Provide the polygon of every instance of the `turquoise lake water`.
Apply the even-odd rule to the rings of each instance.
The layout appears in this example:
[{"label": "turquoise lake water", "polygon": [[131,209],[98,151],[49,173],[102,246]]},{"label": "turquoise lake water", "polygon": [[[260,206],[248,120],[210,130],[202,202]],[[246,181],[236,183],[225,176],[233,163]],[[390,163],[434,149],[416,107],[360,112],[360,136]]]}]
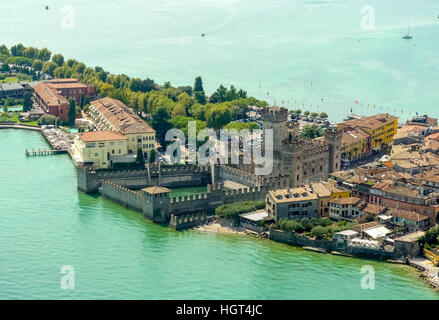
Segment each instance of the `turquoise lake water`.
[{"label": "turquoise lake water", "polygon": [[[142,77],[150,77],[161,83],[169,80],[174,85],[192,84],[195,76],[202,75],[208,95],[221,84],[228,85],[233,84],[246,90],[250,94],[279,105],[319,112],[326,111],[334,121],[342,120],[351,109],[358,114],[389,112],[400,116],[403,120],[417,112],[438,116],[437,105],[439,98],[439,2],[435,0],[326,0],[321,1],[301,0],[222,0],[164,0],[160,1],[146,0],[47,0],[43,1],[27,0],[18,1],[3,0],[0,4],[0,19],[2,23],[0,41],[10,46],[18,42],[39,47],[46,46],[52,50],[85,62],[89,65],[100,65],[113,72]],[[361,12],[364,5],[373,6],[375,17],[374,30],[363,30],[360,23],[366,14]],[[61,28],[62,19],[67,15],[62,6],[73,4],[74,29]],[[402,39],[409,25],[413,40]],[[47,11],[43,9],[46,3],[51,8]]]},{"label": "turquoise lake water", "polygon": [[[325,255],[266,240],[258,240],[248,236],[223,235],[191,231],[178,232],[144,219],[141,214],[124,208],[100,197],[87,195],[77,191],[76,170],[68,155],[25,158],[25,148],[48,148],[47,144],[40,133],[6,129],[1,129],[0,137],[0,299],[159,299],[412,299],[439,299],[419,277],[418,273],[407,267],[380,262]],[[75,290],[64,290],[60,288],[61,268],[66,265],[73,266],[75,273]],[[371,265],[375,271],[375,290],[361,290],[361,267]]]}]

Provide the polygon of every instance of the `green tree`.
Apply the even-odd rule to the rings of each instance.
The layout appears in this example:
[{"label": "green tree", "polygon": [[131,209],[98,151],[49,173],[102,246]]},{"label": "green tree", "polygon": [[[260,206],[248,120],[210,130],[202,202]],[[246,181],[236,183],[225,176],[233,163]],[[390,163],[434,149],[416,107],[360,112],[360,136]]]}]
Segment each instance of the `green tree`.
[{"label": "green tree", "polygon": [[322,136],[322,133],[320,128],[316,125],[307,125],[302,129],[301,136],[305,138],[312,139]]},{"label": "green tree", "polygon": [[31,93],[28,91],[26,91],[23,96],[23,111],[26,112],[27,112],[32,109]]},{"label": "green tree", "polygon": [[226,106],[220,105],[216,105],[212,107],[207,111],[206,116],[207,126],[215,129],[219,129],[223,127],[228,124],[231,120],[231,115],[229,110]]},{"label": "green tree", "polygon": [[51,56],[51,52],[46,48],[42,48],[44,49],[39,50],[38,57],[38,59],[43,60],[41,61],[45,62],[49,61]]},{"label": "green tree", "polygon": [[165,139],[166,132],[172,128],[172,124],[169,122],[170,116],[170,115],[167,110],[163,107],[161,107],[153,114],[152,121],[152,126],[156,131],[156,136],[159,143],[164,147],[165,147],[167,143]]},{"label": "green tree", "polygon": [[68,122],[68,124],[72,126],[75,124],[76,114],[76,102],[74,99],[70,98],[69,101]]},{"label": "green tree", "polygon": [[0,71],[3,72],[10,72],[10,68],[8,64],[7,63],[3,63],[0,68]]},{"label": "green tree", "polygon": [[305,111],[304,114],[307,118],[310,114],[310,111]]},{"label": "green tree", "polygon": [[194,87],[194,91],[193,93],[195,98],[199,104],[203,104],[203,106],[206,102],[206,98],[205,93],[203,86],[202,79],[199,75],[195,78]]},{"label": "green tree", "polygon": [[9,50],[4,44],[0,46],[0,54],[6,55],[9,56],[10,54]]},{"label": "green tree", "polygon": [[52,60],[57,66],[61,67],[64,63],[64,58],[62,54],[56,54],[52,56]]},{"label": "green tree", "polygon": [[149,162],[152,163],[156,161],[156,152],[153,148],[150,152],[149,157]]},{"label": "green tree", "polygon": [[47,62],[45,63],[44,63],[42,71],[46,74],[53,76],[54,76],[54,72],[58,65],[53,62]]},{"label": "green tree", "polygon": [[39,50],[33,47],[28,47],[23,50],[22,55],[29,58],[33,60],[37,59],[38,57]]},{"label": "green tree", "polygon": [[32,65],[32,68],[36,71],[42,71],[43,67],[44,64],[42,60],[35,60]]},{"label": "green tree", "polygon": [[139,166],[140,165],[144,164],[144,157],[143,152],[141,148],[138,148],[137,151],[136,162]]},{"label": "green tree", "polygon": [[319,117],[323,119],[327,119],[328,118],[328,114],[324,112],[321,112],[319,115]]},{"label": "green tree", "polygon": [[38,120],[38,124],[39,126],[44,125],[55,125],[55,124],[57,121],[57,117],[54,116],[49,114],[45,114]]},{"label": "green tree", "polygon": [[23,54],[23,50],[24,52],[25,48],[21,43],[16,45],[15,45],[11,47],[11,52],[12,56],[22,56]]},{"label": "green tree", "polygon": [[312,118],[317,118],[318,117],[318,113],[316,112],[311,112],[310,115]]}]

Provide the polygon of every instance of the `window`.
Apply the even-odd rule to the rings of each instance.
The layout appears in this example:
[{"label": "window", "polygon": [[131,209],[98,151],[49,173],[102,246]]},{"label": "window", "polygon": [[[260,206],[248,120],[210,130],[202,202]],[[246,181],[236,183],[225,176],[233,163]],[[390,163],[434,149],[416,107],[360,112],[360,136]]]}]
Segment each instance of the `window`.
[{"label": "window", "polygon": [[106,143],[101,142],[100,144],[99,142],[99,148],[103,148],[105,144]]}]

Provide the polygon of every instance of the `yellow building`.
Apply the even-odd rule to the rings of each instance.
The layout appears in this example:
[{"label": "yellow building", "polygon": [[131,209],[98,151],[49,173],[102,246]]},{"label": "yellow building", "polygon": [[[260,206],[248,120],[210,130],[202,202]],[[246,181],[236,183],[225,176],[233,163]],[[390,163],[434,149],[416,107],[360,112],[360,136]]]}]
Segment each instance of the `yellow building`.
[{"label": "yellow building", "polygon": [[353,161],[361,159],[371,154],[371,136],[365,131],[361,129],[357,128],[345,128],[342,134],[342,159]]},{"label": "yellow building", "polygon": [[339,123],[337,125],[340,130],[345,130],[350,128],[355,129],[361,129],[369,134],[371,137],[370,139],[371,149],[376,151],[387,150],[393,145],[393,138],[397,131],[398,121],[398,117],[393,116],[389,114],[379,114],[371,116],[355,119]]},{"label": "yellow building", "polygon": [[318,195],[319,200],[318,209],[321,217],[328,217],[329,213],[329,204],[330,200],[337,198],[345,198],[350,197],[350,191],[338,188],[335,184],[322,181],[322,182],[311,183],[311,186],[314,192]]},{"label": "yellow building", "polygon": [[73,157],[76,162],[87,165],[93,165],[95,169],[106,169],[111,167],[117,163],[121,163],[134,162],[136,158],[136,154],[128,154],[128,138],[121,133],[116,131],[96,131],[77,134],[74,140],[74,148]]},{"label": "yellow building", "polygon": [[145,158],[148,158],[151,150],[155,148],[155,130],[143,120],[130,108],[118,100],[106,97],[98,100],[92,101],[88,112],[90,117],[93,121],[97,130],[106,130],[119,131],[128,138],[127,142],[128,154],[137,154],[138,148],[142,149]]}]

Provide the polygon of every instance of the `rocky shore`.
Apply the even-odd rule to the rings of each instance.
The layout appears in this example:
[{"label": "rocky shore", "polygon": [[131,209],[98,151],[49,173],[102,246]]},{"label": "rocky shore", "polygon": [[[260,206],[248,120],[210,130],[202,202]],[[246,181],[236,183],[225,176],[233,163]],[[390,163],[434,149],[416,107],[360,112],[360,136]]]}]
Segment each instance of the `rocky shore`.
[{"label": "rocky shore", "polygon": [[422,257],[418,257],[416,258],[411,258],[409,262],[410,265],[416,268],[421,272],[420,276],[430,285],[435,292],[439,292],[439,267],[434,266],[432,262],[432,261]]}]

